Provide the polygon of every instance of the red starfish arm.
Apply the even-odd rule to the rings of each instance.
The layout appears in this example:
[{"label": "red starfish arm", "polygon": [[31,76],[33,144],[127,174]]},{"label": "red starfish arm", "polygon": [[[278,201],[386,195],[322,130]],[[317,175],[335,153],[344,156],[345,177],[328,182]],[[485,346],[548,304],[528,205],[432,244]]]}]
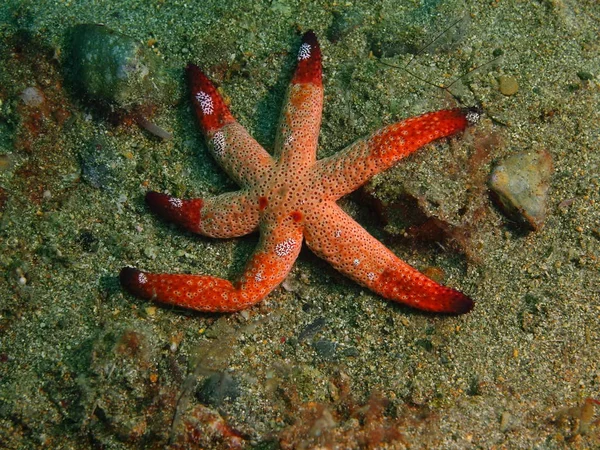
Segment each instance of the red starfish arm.
[{"label": "red starfish arm", "polygon": [[388,169],[395,164],[402,158],[414,152],[425,145],[437,139],[454,135],[477,121],[479,114],[475,109],[461,109],[457,108],[428,113],[390,125],[379,130],[369,137],[359,141],[329,158],[318,161],[316,169],[318,178],[322,180],[324,192],[331,192],[330,200],[335,200],[355,190],[376,174]]},{"label": "red starfish arm", "polygon": [[256,196],[249,196],[247,191],[243,190],[206,198],[181,199],[157,192],[151,191],[146,194],[146,202],[152,211],[166,220],[177,224],[190,231],[211,237],[222,238],[229,238],[243,236],[257,229],[259,221],[258,200],[251,200]]},{"label": "red starfish arm", "polygon": [[249,186],[262,178],[264,174],[270,170],[273,165],[273,159],[239,123],[234,119],[224,101],[215,87],[203,72],[196,65],[190,64],[186,68],[190,84],[191,97],[198,121],[205,137],[210,151],[214,158],[232,179],[242,186]]},{"label": "red starfish arm", "polygon": [[296,225],[284,224],[273,230],[262,231],[259,244],[243,273],[235,283],[217,277],[180,274],[150,273],[129,267],[123,268],[120,273],[120,282],[124,288],[137,297],[200,311],[219,312],[231,312],[245,309],[260,301],[282,282],[289,272],[300,251],[302,240],[302,232]]},{"label": "red starfish arm", "polygon": [[305,235],[307,244],[315,254],[332,264],[334,268],[366,287],[386,298],[421,310],[441,313],[460,314],[470,311],[474,305],[472,300],[463,294],[451,288],[439,285],[402,261],[378,241],[366,232],[363,228],[344,212],[334,202],[323,202],[312,218],[308,218],[305,227]]},{"label": "red starfish arm", "polygon": [[285,163],[296,168],[313,164],[316,159],[316,151],[321,120],[323,101],[323,93],[321,52],[316,36],[311,30],[303,35],[302,42],[297,57],[297,66],[293,77],[289,86],[280,120],[279,128],[275,144],[275,155],[280,157]]}]

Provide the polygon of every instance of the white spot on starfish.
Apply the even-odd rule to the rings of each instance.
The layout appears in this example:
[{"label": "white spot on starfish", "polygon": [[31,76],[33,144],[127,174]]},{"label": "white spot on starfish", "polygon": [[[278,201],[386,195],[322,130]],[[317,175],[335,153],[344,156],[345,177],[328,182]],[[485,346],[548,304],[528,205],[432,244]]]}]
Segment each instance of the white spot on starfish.
[{"label": "white spot on starfish", "polygon": [[304,60],[310,58],[311,54],[311,45],[307,43],[303,43],[300,47],[298,54],[298,60]]},{"label": "white spot on starfish", "polygon": [[173,208],[181,208],[183,205],[183,203],[181,199],[173,197],[171,197],[169,198],[169,202]]},{"label": "white spot on starfish", "polygon": [[342,234],[341,230],[335,230],[334,233],[334,237],[336,238],[340,238]]},{"label": "white spot on starfish", "polygon": [[145,274],[141,272],[138,275],[138,283],[141,285],[145,284],[149,281],[148,280]]},{"label": "white spot on starfish", "polygon": [[354,259],[353,261],[353,265],[356,266],[358,266],[360,264],[360,260],[358,259]]},{"label": "white spot on starfish", "polygon": [[275,254],[280,257],[284,257],[290,254],[295,247],[297,243],[296,240],[292,239],[293,238],[289,238],[284,241],[276,245],[275,250]]},{"label": "white spot on starfish", "polygon": [[256,282],[260,282],[264,281],[264,277],[262,271],[258,271],[255,276],[255,280]]},{"label": "white spot on starfish", "polygon": [[294,141],[294,137],[292,133],[290,133],[286,139],[285,141],[285,145],[289,145],[290,144]]},{"label": "white spot on starfish", "polygon": [[375,273],[373,272],[369,272],[367,273],[367,277],[370,281],[374,281],[376,277]]},{"label": "white spot on starfish", "polygon": [[225,150],[226,141],[225,138],[224,133],[219,131],[215,133],[212,139],[212,140],[214,147],[214,152],[217,156],[221,157],[224,154]]},{"label": "white spot on starfish", "polygon": [[214,111],[214,106],[213,101],[210,95],[202,91],[200,91],[196,94],[195,98],[199,105],[204,115],[211,115]]}]

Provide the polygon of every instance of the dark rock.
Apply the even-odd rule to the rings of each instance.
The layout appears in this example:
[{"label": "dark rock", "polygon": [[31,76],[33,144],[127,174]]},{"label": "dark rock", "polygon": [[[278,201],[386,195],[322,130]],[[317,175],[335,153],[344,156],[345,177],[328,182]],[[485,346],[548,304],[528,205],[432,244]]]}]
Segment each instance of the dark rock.
[{"label": "dark rock", "polygon": [[317,333],[326,326],[326,321],[323,317],[319,317],[306,326],[304,328],[300,333],[298,337],[298,341],[310,340]]},{"label": "dark rock", "polygon": [[99,239],[89,230],[81,230],[77,238],[77,242],[79,243],[83,250],[89,253],[94,253],[98,251],[99,247]]},{"label": "dark rock", "polygon": [[226,372],[220,372],[214,374],[207,378],[200,388],[197,394],[198,399],[205,405],[220,406],[225,402],[234,400],[238,398],[240,394],[239,382]]},{"label": "dark rock", "polygon": [[313,345],[318,355],[326,359],[330,359],[334,358],[336,354],[337,344],[334,342],[327,340],[317,340]]},{"label": "dark rock", "polygon": [[579,71],[578,70],[577,75],[582,81],[589,81],[593,79],[594,77],[595,76],[591,73],[586,71]]},{"label": "dark rock", "polygon": [[126,169],[125,164],[125,158],[120,155],[115,145],[108,139],[104,137],[99,137],[91,140],[81,148],[80,153],[81,174],[83,179],[92,186],[110,192],[115,192],[121,183]]},{"label": "dark rock", "polygon": [[359,350],[355,347],[348,347],[344,349],[342,353],[344,357],[355,357],[359,355]]}]

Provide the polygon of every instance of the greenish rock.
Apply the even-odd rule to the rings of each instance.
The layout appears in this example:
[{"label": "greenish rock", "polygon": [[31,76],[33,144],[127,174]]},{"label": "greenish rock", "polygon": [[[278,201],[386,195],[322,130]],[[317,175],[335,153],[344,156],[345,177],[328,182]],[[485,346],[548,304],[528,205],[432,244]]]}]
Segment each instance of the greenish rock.
[{"label": "greenish rock", "polygon": [[594,77],[595,76],[591,73],[586,71],[579,71],[578,73],[577,71],[577,76],[583,81],[589,81],[593,79]]},{"label": "greenish rock", "polygon": [[91,101],[95,101],[128,110],[135,106],[153,103],[166,99],[173,90],[173,83],[166,74],[158,57],[131,37],[121,34],[101,25],[91,24],[81,24],[72,28],[69,34],[65,64],[70,82]]},{"label": "greenish rock", "polygon": [[546,207],[547,195],[553,170],[552,158],[548,151],[543,150],[536,152],[522,152],[509,157],[498,164],[492,172],[489,181],[489,185],[493,196],[499,206],[505,214],[520,223],[533,230],[539,230],[543,225],[546,215]]},{"label": "greenish rock", "polygon": [[337,348],[337,343],[328,340],[322,339],[315,342],[313,346],[316,351],[318,355],[327,360],[331,360],[335,357]]}]

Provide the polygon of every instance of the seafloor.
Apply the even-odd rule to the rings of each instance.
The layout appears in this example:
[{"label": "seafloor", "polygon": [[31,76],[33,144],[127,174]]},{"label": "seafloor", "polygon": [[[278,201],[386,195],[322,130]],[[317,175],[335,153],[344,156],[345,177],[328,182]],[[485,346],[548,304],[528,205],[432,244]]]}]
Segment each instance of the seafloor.
[{"label": "seafloor", "polygon": [[[380,448],[509,449],[600,448],[600,350],[600,4],[595,0],[480,1],[472,2],[433,0],[308,2],[299,0],[241,1],[135,1],[122,2],[78,1],[7,1],[0,6],[0,447],[9,449],[40,448]],[[194,236],[156,219],[144,205],[144,193],[151,189],[183,196],[208,196],[236,188],[210,158],[195,123],[187,96],[183,69],[189,60],[201,65],[220,88],[238,119],[268,149],[272,148],[279,111],[302,31],[310,29],[318,34],[324,56],[325,103],[319,157],[327,156],[385,124],[423,112],[457,105],[480,105],[485,114],[480,124],[455,139],[431,145],[340,203],[346,210],[405,261],[476,299],[476,308],[466,316],[448,317],[425,314],[390,303],[347,279],[305,250],[287,280],[260,304],[243,313],[215,315],[155,306],[124,293],[117,280],[120,268],[129,264],[150,270],[234,276],[257,243],[257,236],[221,241]],[[97,22],[130,36],[160,57],[175,90],[171,98],[147,98],[151,120],[175,136],[166,142],[141,129],[127,113],[111,114],[73,89],[64,76],[69,59],[65,41],[70,26]],[[544,227],[531,232],[501,213],[491,201],[485,183],[493,165],[513,153],[548,150],[554,165]],[[408,213],[394,203],[401,195],[415,200],[418,213],[438,224],[437,233],[415,233]],[[35,87],[42,101],[26,100],[25,89]],[[519,84],[516,93],[500,87],[500,79]]]}]

